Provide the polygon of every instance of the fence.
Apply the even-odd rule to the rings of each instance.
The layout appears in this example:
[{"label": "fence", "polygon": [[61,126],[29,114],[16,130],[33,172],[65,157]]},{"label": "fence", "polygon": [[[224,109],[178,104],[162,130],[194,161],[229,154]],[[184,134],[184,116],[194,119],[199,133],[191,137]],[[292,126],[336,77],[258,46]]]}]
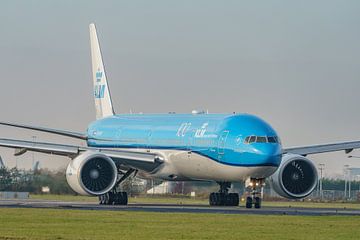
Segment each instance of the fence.
[{"label": "fence", "polygon": [[0,192],[0,199],[28,199],[29,197],[29,192]]}]

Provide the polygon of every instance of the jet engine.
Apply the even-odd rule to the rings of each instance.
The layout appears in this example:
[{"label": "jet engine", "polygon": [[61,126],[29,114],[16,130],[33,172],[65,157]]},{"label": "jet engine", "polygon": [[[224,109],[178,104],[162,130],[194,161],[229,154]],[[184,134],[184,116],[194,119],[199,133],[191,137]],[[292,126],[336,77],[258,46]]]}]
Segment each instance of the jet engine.
[{"label": "jet engine", "polygon": [[101,153],[89,151],[87,151],[73,159],[69,164],[66,171],[66,175],[67,181],[70,187],[76,192],[82,195],[100,195],[104,194],[108,192],[115,186],[117,179],[117,168],[113,160],[109,157]]},{"label": "jet engine", "polygon": [[317,184],[318,178],[318,174],[315,165],[308,159],[300,155],[292,154],[284,154],[282,158],[282,162],[278,169],[270,178],[270,182],[274,190],[281,196],[286,198],[295,199],[299,199],[304,198],[312,193],[315,188]]}]

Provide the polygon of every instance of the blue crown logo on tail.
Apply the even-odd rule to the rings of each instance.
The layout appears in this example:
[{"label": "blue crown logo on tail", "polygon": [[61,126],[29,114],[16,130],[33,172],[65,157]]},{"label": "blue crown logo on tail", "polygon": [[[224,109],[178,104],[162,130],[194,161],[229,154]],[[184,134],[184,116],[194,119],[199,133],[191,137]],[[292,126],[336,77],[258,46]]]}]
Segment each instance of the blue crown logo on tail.
[{"label": "blue crown logo on tail", "polygon": [[105,90],[105,84],[100,84],[101,81],[103,76],[103,72],[102,72],[99,67],[96,73],[96,83],[94,91],[94,94],[95,98],[104,98]]},{"label": "blue crown logo on tail", "polygon": [[103,74],[102,70],[101,72],[100,69],[98,69],[98,71],[96,73],[96,81],[99,82],[101,81]]}]

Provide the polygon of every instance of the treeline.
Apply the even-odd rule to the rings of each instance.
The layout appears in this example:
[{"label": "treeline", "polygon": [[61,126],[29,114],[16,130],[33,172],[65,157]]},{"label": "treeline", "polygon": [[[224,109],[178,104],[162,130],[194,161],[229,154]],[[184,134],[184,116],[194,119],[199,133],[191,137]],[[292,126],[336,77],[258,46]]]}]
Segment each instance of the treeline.
[{"label": "treeline", "polygon": [[20,170],[16,168],[0,168],[0,191],[21,191],[33,193],[42,193],[42,187],[49,187],[51,193],[56,194],[75,194],[75,192],[68,186],[65,175],[65,171],[52,171],[45,169],[40,170],[35,172],[32,171]]},{"label": "treeline", "polygon": [[[42,193],[42,187],[49,187],[51,194],[77,194],[68,186],[65,175],[65,170],[61,170],[53,171],[45,169],[42,169],[38,171],[32,171],[20,170],[16,168],[0,168],[0,191],[23,191],[38,194]],[[206,182],[186,182],[185,184],[178,182],[173,190],[177,193],[187,193],[191,191],[204,192],[217,191],[218,187],[216,183]],[[151,181],[148,181],[148,186],[144,186],[141,184],[137,183],[136,178],[130,177],[123,183],[121,187],[123,191],[126,191],[132,194],[143,193],[148,189],[151,188]],[[345,187],[345,181],[338,179],[323,179],[323,190],[338,190],[343,191]],[[351,181],[351,190],[360,190],[360,181]],[[235,184],[234,187],[238,190],[243,191],[243,184]],[[161,183],[156,180],[154,186]],[[266,187],[267,189],[270,185],[268,183]]]},{"label": "treeline", "polygon": [[[345,182],[344,180],[336,179],[324,179],[322,180],[323,184],[323,189],[326,190],[335,190],[344,191],[345,187]],[[351,189],[352,191],[360,189],[360,182],[358,181],[351,181]],[[347,190],[349,187],[348,182],[347,184]]]}]

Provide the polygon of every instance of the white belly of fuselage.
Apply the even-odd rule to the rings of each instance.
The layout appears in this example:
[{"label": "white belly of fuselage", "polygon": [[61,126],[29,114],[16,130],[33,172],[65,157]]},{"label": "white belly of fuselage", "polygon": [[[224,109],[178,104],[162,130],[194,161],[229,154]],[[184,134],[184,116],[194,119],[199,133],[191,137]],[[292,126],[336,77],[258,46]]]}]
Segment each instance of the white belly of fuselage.
[{"label": "white belly of fuselage", "polygon": [[[143,173],[143,175],[149,177],[175,181],[198,180],[209,181],[232,182],[244,181],[250,177],[255,178],[266,178],[272,175],[278,168],[271,166],[253,166],[249,167],[241,166],[233,166],[220,163],[214,160],[196,153],[185,151],[176,150],[150,149],[152,150],[144,149],[137,149],[135,151],[156,153],[164,157],[164,162],[154,173]],[[127,149],[133,151],[136,149]]]}]

